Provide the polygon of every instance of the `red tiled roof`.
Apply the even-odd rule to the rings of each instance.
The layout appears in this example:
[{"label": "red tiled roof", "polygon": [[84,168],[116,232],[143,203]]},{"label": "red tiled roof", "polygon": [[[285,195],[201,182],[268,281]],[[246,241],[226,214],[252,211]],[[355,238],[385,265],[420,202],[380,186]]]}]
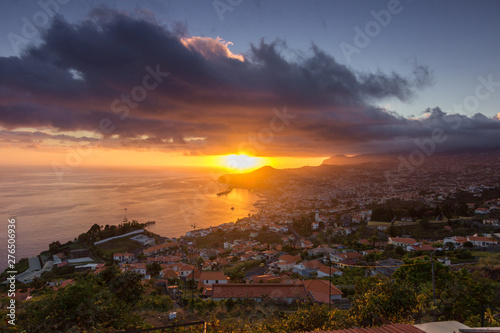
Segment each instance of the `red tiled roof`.
[{"label": "red tiled roof", "polygon": [[292,262],[296,262],[302,258],[299,255],[295,256],[290,255],[286,254],[288,255],[283,255],[277,259],[281,260],[279,261]]},{"label": "red tiled roof", "polygon": [[328,274],[330,274],[330,270],[331,268],[331,273],[332,275],[339,271],[340,270],[335,269],[335,268],[324,265],[322,265],[319,269],[322,273],[330,275]]},{"label": "red tiled roof", "polygon": [[337,257],[345,259],[361,259],[363,258],[362,254],[361,254],[357,252],[346,252],[344,253],[336,254]]},{"label": "red tiled roof", "polygon": [[166,243],[160,244],[143,250],[144,253],[149,253],[160,250],[166,248],[168,248],[178,246],[178,244],[174,242],[168,242]]},{"label": "red tiled roof", "polygon": [[303,284],[264,283],[245,284],[233,283],[228,284],[218,284],[212,285],[212,298],[260,298],[264,296],[272,298],[307,298],[306,290]]},{"label": "red tiled roof", "polygon": [[200,279],[201,280],[226,280],[229,278],[221,271],[203,271],[205,272],[201,272]]},{"label": "red tiled roof", "polygon": [[330,285],[331,295],[340,295],[344,294],[341,291],[328,281],[324,280],[313,280],[307,280],[303,282],[307,291],[312,294],[314,299],[319,302],[329,304],[329,296],[330,294],[329,287]]},{"label": "red tiled roof", "polygon": [[411,238],[405,238],[391,237],[389,238],[393,241],[391,242],[396,242],[410,245],[413,244],[417,243],[417,241],[415,239]]},{"label": "red tiled roof", "polygon": [[316,260],[312,260],[301,263],[303,264],[305,268],[310,269],[318,269],[323,265],[320,261]]},{"label": "red tiled roof", "polygon": [[478,236],[469,236],[466,238],[470,241],[474,241],[491,242],[497,242],[491,238]]},{"label": "red tiled roof", "polygon": [[420,245],[412,245],[411,247],[416,251],[420,250],[421,251],[433,251],[434,249],[434,247],[432,245],[428,244],[422,244]]},{"label": "red tiled roof", "polygon": [[165,278],[177,278],[179,277],[179,273],[171,269],[165,269],[163,270],[162,270],[164,279]]},{"label": "red tiled roof", "polygon": [[355,328],[339,330],[323,331],[316,331],[313,333],[425,333],[425,331],[421,330],[416,327],[412,325],[406,324],[390,324],[379,327],[361,328]]}]

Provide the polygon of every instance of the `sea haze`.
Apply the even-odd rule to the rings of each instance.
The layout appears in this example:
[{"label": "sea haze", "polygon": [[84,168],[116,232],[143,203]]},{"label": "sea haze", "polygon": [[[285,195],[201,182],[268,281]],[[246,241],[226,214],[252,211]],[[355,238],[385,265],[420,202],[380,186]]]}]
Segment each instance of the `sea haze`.
[{"label": "sea haze", "polygon": [[[235,189],[226,196],[217,197],[216,193],[228,187],[216,182],[216,178],[226,172],[222,170],[202,168],[143,168],[139,169],[113,168],[75,168],[69,173],[64,173],[61,181],[51,168],[0,168],[1,188],[0,195],[0,216],[2,229],[0,255],[6,259],[7,225],[9,218],[16,218],[16,259],[34,255],[48,248],[49,243],[57,240],[62,243],[72,239],[85,232],[95,223],[103,226],[121,223],[125,216],[130,220],[142,222],[153,220],[157,222],[147,229],[168,238],[179,236],[192,229],[192,225],[202,228],[234,221],[258,210],[252,205],[259,199],[256,194],[243,189]],[[0,269],[4,269],[6,265],[4,260]]]}]

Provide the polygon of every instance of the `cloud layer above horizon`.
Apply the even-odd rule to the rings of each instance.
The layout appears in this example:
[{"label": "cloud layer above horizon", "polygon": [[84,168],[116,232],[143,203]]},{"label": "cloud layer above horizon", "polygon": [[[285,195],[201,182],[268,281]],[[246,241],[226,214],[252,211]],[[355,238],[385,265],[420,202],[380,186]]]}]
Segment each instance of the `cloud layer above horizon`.
[{"label": "cloud layer above horizon", "polygon": [[[479,113],[469,116],[452,111],[444,112],[434,105],[418,118],[408,118],[376,105],[385,99],[395,98],[408,103],[417,92],[432,85],[433,78],[431,70],[424,66],[409,68],[407,74],[374,72],[358,72],[340,63],[313,44],[309,50],[292,50],[282,41],[259,41],[244,54],[233,54],[230,50],[231,43],[220,38],[186,36],[184,27],[161,27],[152,20],[147,20],[101,8],[90,14],[87,22],[69,23],[57,16],[43,35],[41,44],[26,49],[20,57],[0,57],[0,128],[0,145],[34,147],[29,138],[35,137],[39,147],[46,140],[55,139],[61,144],[78,142],[120,149],[154,150],[192,155],[215,155],[236,153],[243,148],[261,156],[323,156],[339,154],[386,153],[402,152],[417,148],[416,141],[432,137],[433,128],[441,128],[447,139],[437,145],[438,151],[500,149],[500,119],[487,117]],[[95,132],[95,137],[67,134],[82,132]],[[38,129],[36,133],[28,133],[25,128]],[[281,120],[284,108],[289,117]]]}]

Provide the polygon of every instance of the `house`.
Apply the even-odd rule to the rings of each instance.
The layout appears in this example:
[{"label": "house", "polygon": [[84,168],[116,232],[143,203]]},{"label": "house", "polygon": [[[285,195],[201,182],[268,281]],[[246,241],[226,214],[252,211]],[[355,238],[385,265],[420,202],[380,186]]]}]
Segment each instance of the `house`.
[{"label": "house", "polygon": [[488,208],[484,208],[483,207],[475,209],[474,213],[476,214],[480,214],[485,215],[490,213],[490,210]]},{"label": "house", "polygon": [[169,265],[170,267],[170,268],[179,273],[180,277],[185,277],[189,275],[194,269],[194,265],[192,265],[181,263],[178,263]]},{"label": "house", "polygon": [[311,276],[312,273],[317,272],[319,268],[324,265],[319,261],[317,260],[312,260],[308,261],[302,262],[301,263],[294,266],[292,270],[294,272],[307,277]]},{"label": "house", "polygon": [[335,253],[330,255],[331,262],[332,261],[338,263],[346,259],[357,260],[361,260],[363,259],[363,255],[357,252],[353,251],[351,252]]},{"label": "house", "polygon": [[113,255],[113,260],[118,261],[124,261],[124,254],[122,253],[116,253],[114,254]]},{"label": "house", "polygon": [[213,272],[201,272],[198,287],[199,288],[210,286],[214,284],[224,284],[228,283],[229,277],[228,277],[221,271],[215,271]]},{"label": "house", "polygon": [[66,287],[66,286],[74,284],[76,282],[72,279],[66,279],[68,280],[59,281],[52,285],[54,291],[57,291],[58,289]]},{"label": "house", "polygon": [[139,235],[135,236],[130,238],[130,239],[138,242],[144,246],[154,246],[156,242],[154,238],[147,237],[146,235]]},{"label": "house", "polygon": [[131,263],[133,264],[128,264],[125,266],[125,270],[128,271],[133,271],[143,275],[146,276],[146,264],[144,263]]},{"label": "house", "polygon": [[304,284],[265,283],[256,283],[248,284],[233,283],[229,284],[216,284],[212,286],[211,296],[213,300],[223,300],[231,298],[236,299],[253,299],[260,301],[264,298],[270,298],[276,300],[281,300],[290,303],[296,300],[301,300],[306,299],[308,295],[306,290]]},{"label": "house", "polygon": [[362,239],[357,242],[363,245],[371,245],[371,242],[366,239]]},{"label": "house", "polygon": [[133,253],[125,252],[127,253],[123,253],[123,260],[125,261],[129,261],[129,262],[134,260],[135,259],[135,255]]},{"label": "house", "polygon": [[319,229],[319,222],[312,222],[311,225],[312,229],[315,230]]},{"label": "house", "polygon": [[443,239],[443,245],[446,245],[446,243],[452,243],[455,247],[459,247],[463,246],[464,243],[468,241],[467,238],[463,237],[456,236],[454,237],[447,237]]},{"label": "house", "polygon": [[180,278],[179,277],[179,273],[171,269],[167,268],[168,269],[161,270],[159,274],[161,278],[166,279]]},{"label": "house", "polygon": [[284,271],[291,270],[296,263],[301,259],[300,255],[295,256],[289,255],[284,255],[278,258],[278,262],[272,263],[272,266],[274,266],[274,268],[278,268],[280,271]]},{"label": "house", "polygon": [[98,274],[105,270],[107,267],[106,268],[105,263],[101,263],[97,265],[96,266],[94,270],[94,274]]},{"label": "house", "polygon": [[413,245],[417,243],[417,242],[415,239],[411,238],[393,237],[389,237],[388,244],[391,244],[395,246],[400,246],[404,248],[405,248],[409,245]]},{"label": "house", "polygon": [[164,256],[152,257],[148,257],[146,260],[146,262],[151,263],[168,264],[172,263],[176,263],[180,261],[181,260],[181,256],[177,255],[173,255],[169,256]]},{"label": "house", "polygon": [[418,244],[418,243],[415,245],[411,245],[407,246],[406,250],[410,252],[413,251],[434,251],[435,249],[432,245],[428,244]]},{"label": "house", "polygon": [[486,247],[490,245],[494,245],[497,244],[497,241],[491,238],[486,237],[474,236],[468,236],[467,239],[469,241],[474,245],[472,246],[482,247]]},{"label": "house", "polygon": [[497,218],[488,218],[483,220],[483,224],[487,225],[491,225],[498,226],[500,224],[500,220]]},{"label": "house", "polygon": [[340,262],[337,263],[337,266],[342,268],[349,267],[357,266],[358,260],[352,259],[345,259]]},{"label": "house", "polygon": [[301,240],[300,244],[301,248],[311,249],[314,245],[313,244],[310,240]]},{"label": "house", "polygon": [[327,245],[320,245],[319,247],[311,249],[310,248],[307,252],[309,256],[328,255],[332,253],[336,252],[336,250],[332,248],[331,248]]},{"label": "house", "polygon": [[381,253],[381,251],[377,249],[372,249],[370,250],[364,250],[362,251],[362,255],[364,256],[374,253]]},{"label": "house", "polygon": [[304,285],[306,290],[313,300],[320,303],[329,304],[335,299],[341,299],[343,294],[343,293],[330,282],[325,280],[313,279],[315,280],[308,280],[304,281]]},{"label": "house", "polygon": [[333,277],[333,275],[338,276],[342,276],[343,272],[335,268],[323,265],[318,269],[317,273],[317,277],[319,278],[326,277],[330,276],[330,272]]},{"label": "house", "polygon": [[211,233],[212,232],[208,229],[198,229],[200,230],[195,230],[187,232],[186,231],[186,236],[189,237],[203,237]]}]

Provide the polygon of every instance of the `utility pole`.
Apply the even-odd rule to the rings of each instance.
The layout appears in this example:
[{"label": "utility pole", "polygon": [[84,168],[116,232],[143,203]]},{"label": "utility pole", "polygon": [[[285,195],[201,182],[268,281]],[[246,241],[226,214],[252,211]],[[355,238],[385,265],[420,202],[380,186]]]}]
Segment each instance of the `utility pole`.
[{"label": "utility pole", "polygon": [[331,308],[331,279],[332,271],[331,273],[332,266],[331,257],[330,259],[330,264],[329,281],[329,308]]},{"label": "utility pole", "polygon": [[194,283],[194,271],[195,273],[194,268],[193,266],[192,277],[192,301],[194,301],[194,286],[195,288]]},{"label": "utility pole", "polygon": [[434,265],[433,254],[437,251],[441,251],[442,249],[440,248],[438,248],[433,251],[432,251],[430,255],[431,263],[432,279],[433,297],[433,303],[434,307],[433,312],[434,321],[436,321],[436,304],[435,285],[435,280]]}]

